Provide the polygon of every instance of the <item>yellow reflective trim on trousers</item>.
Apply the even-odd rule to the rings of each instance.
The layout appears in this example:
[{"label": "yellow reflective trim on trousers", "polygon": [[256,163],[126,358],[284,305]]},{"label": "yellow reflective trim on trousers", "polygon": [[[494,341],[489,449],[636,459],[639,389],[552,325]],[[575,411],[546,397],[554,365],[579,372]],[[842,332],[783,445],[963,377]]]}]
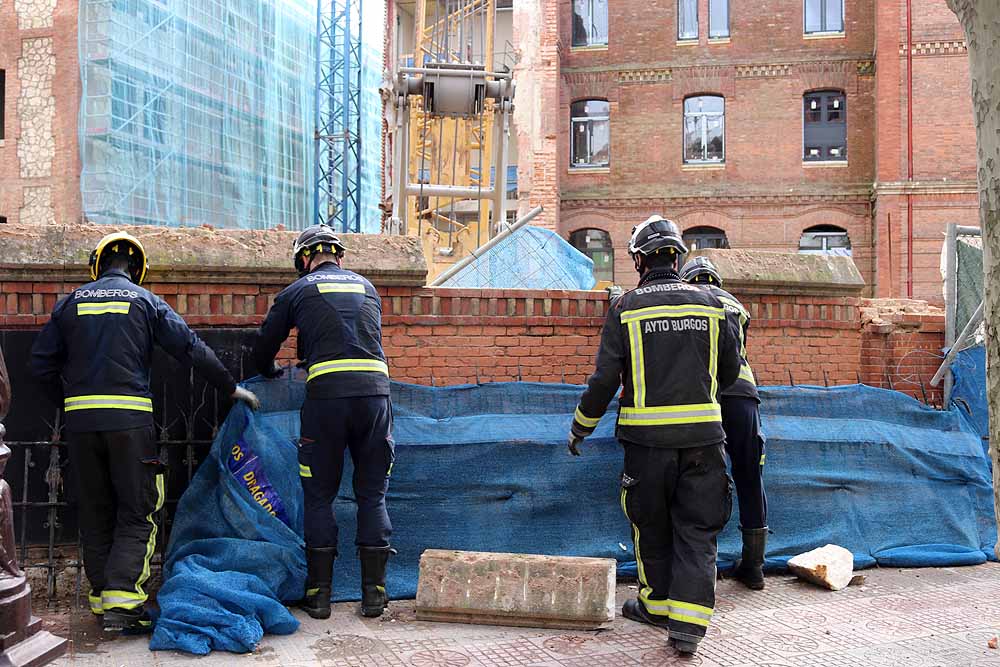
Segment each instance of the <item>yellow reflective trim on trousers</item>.
[{"label": "yellow reflective trim on trousers", "polygon": [[306,597],[310,597],[318,594],[320,589],[318,588],[308,588],[305,593]]},{"label": "yellow reflective trim on trousers", "polygon": [[302,464],[299,464],[299,473],[301,477],[305,477],[312,478],[311,468]]},{"label": "yellow reflective trim on trousers", "polygon": [[322,375],[334,372],[358,371],[373,372],[379,372],[388,376],[388,368],[386,363],[380,360],[364,359],[344,359],[317,363],[309,367],[307,381],[310,381]]},{"label": "yellow reflective trim on trousers", "polygon": [[150,566],[151,558],[155,549],[156,538],[158,529],[153,517],[162,507],[165,499],[164,484],[164,475],[160,473],[156,475],[155,483],[157,495],[157,499],[153,511],[146,516],[146,520],[150,523],[151,527],[150,535],[147,542],[142,571],[136,583],[136,592],[145,600],[147,596],[142,588],[142,584],[146,582],[150,575]]},{"label": "yellow reflective trim on trousers", "polygon": [[147,596],[128,591],[102,591],[102,606],[105,611],[115,608],[126,609],[133,609],[143,605],[147,598]]},{"label": "yellow reflective trim on trousers", "polygon": [[673,620],[684,622],[705,627],[710,626],[710,620],[706,620],[702,618],[692,616],[671,611],[669,614],[669,618]]},{"label": "yellow reflective trim on trousers", "polygon": [[122,409],[149,412],[153,412],[152,399],[145,397],[122,395],[80,395],[82,396],[67,397],[64,401],[64,412],[90,409]]},{"label": "yellow reflective trim on trousers", "polygon": [[721,406],[715,403],[707,404],[693,404],[685,405],[639,408],[620,408],[618,424],[626,426],[640,426],[679,425],[712,422],[721,422]]},{"label": "yellow reflective trim on trousers", "polygon": [[741,367],[739,375],[739,379],[744,380],[752,384],[756,385],[755,379],[752,371],[749,365],[744,363]]},{"label": "yellow reflective trim on trousers", "polygon": [[319,293],[354,293],[365,294],[366,290],[364,284],[352,283],[331,283],[318,283],[317,285]]},{"label": "yellow reflective trim on trousers", "polygon": [[676,609],[694,613],[696,615],[709,619],[714,615],[714,610],[713,608],[693,603],[685,602],[669,599],[667,601],[671,607]]},{"label": "yellow reflective trim on trousers", "polygon": [[91,315],[114,314],[128,314],[130,310],[131,302],[124,302],[113,301],[111,302],[97,302],[77,303],[77,316]]},{"label": "yellow reflective trim on trousers", "polygon": [[623,512],[633,529],[633,540],[637,566],[637,575],[642,588],[640,592],[640,596],[649,594],[652,590],[649,586],[645,574],[644,565],[641,558],[641,553],[639,541],[640,537],[638,528],[635,523],[631,520],[626,509],[627,493],[627,488],[623,488],[621,495],[621,505]]},{"label": "yellow reflective trim on trousers", "polygon": [[653,600],[648,597],[652,589],[647,587],[642,590],[639,594],[639,598],[648,613],[658,616],[665,616],[670,617],[670,613],[669,608],[666,604],[666,600]]},{"label": "yellow reflective trim on trousers", "polygon": [[765,464],[766,454],[762,454],[760,458],[759,464],[760,466],[764,466]]},{"label": "yellow reflective trim on trousers", "polygon": [[717,401],[718,383],[717,371],[718,353],[719,323],[713,318],[709,323],[710,350],[709,353],[709,372],[711,379],[711,388],[710,395],[713,401]]},{"label": "yellow reflective trim on trousers", "polygon": [[88,594],[88,600],[91,612],[97,615],[102,615],[104,611],[102,604],[102,597],[99,595]]},{"label": "yellow reflective trim on trousers", "polygon": [[621,314],[620,319],[623,324],[634,321],[658,317],[678,317],[701,316],[717,319],[725,319],[725,309],[697,304],[681,304],[679,305],[665,305],[653,306],[630,311],[626,311]]},{"label": "yellow reflective trim on trousers", "polygon": [[581,411],[579,407],[577,407],[574,414],[574,419],[581,425],[589,428],[593,428],[597,426],[601,417],[595,418],[586,417]]}]

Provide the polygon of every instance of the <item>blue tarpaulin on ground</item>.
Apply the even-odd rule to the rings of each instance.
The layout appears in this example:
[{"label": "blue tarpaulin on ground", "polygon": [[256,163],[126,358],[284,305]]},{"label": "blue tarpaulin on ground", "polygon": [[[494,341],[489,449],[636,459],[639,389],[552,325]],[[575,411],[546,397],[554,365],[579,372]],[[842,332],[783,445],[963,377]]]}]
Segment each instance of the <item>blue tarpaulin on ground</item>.
[{"label": "blue tarpaulin on ground", "polygon": [[[586,444],[582,458],[569,456],[564,439],[582,387],[556,384],[500,383],[441,388],[394,384],[396,457],[388,500],[398,555],[390,563],[387,588],[395,599],[415,596],[419,555],[426,547],[607,557],[618,559],[621,573],[635,572],[630,532],[617,500],[622,454],[614,436],[614,404]],[[762,390],[763,423],[768,437],[766,476],[772,534],[767,565],[780,566],[793,555],[831,542],[853,551],[857,565],[932,566],[984,563],[996,542],[989,466],[978,435],[959,413],[935,411],[903,394],[864,386],[829,388],[787,387]],[[254,415],[241,406],[233,410],[178,508],[159,599],[162,612],[150,647],[204,653],[212,649],[250,651],[264,632],[293,632],[298,623],[279,603],[300,597],[305,573],[301,537],[301,500],[294,443],[304,386],[300,379],[248,383],[264,401],[264,410]],[[335,565],[334,599],[351,600],[359,598],[359,567],[353,545],[354,519],[349,464],[335,509],[341,524],[340,556]],[[738,517],[736,513],[720,540],[720,566],[730,564],[738,549]]]}]

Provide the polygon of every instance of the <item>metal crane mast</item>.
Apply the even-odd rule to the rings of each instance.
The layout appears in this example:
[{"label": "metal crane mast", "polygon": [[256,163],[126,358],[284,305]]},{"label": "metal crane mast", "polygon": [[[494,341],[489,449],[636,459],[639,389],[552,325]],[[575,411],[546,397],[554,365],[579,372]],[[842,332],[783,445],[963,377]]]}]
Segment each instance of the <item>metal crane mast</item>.
[{"label": "metal crane mast", "polygon": [[361,110],[362,70],[362,0],[319,0],[317,8],[315,169],[316,183],[314,198],[316,221],[330,226],[341,232],[361,232],[361,143],[362,115]]}]

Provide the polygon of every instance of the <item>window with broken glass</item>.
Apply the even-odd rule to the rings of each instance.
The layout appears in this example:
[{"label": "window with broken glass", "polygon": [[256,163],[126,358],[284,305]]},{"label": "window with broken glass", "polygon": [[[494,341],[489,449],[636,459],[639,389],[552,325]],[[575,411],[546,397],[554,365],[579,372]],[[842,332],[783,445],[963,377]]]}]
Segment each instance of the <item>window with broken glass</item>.
[{"label": "window with broken glass", "polygon": [[847,119],[846,98],[842,90],[810,92],[804,96],[803,155],[804,161],[847,161],[847,143],[846,126]]}]

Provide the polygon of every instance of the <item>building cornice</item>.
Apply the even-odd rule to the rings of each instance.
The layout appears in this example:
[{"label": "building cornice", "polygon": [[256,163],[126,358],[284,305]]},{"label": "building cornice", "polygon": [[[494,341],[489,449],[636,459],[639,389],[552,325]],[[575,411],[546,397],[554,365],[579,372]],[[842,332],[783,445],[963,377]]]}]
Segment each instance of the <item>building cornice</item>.
[{"label": "building cornice", "polygon": [[745,192],[691,190],[685,191],[674,191],[668,194],[626,193],[612,193],[603,191],[562,192],[560,198],[561,206],[566,209],[593,208],[643,208],[673,206],[718,206],[722,203],[729,205],[777,205],[800,204],[828,204],[832,205],[855,204],[867,205],[873,195],[869,186],[847,186],[842,188],[823,191],[767,191]]},{"label": "building cornice", "polygon": [[874,196],[885,195],[926,194],[978,194],[978,183],[974,180],[956,180],[952,181],[915,181],[875,182],[873,189]]},{"label": "building cornice", "polygon": [[564,66],[559,69],[562,74],[585,73],[624,73],[636,71],[666,71],[677,73],[687,70],[724,69],[730,70],[740,68],[775,68],[809,66],[843,67],[858,63],[869,63],[874,61],[874,55],[870,53],[860,53],[851,55],[816,58],[736,60],[725,62],[714,60],[700,64],[687,61],[659,61],[647,63],[629,62],[583,67],[570,67]]}]

